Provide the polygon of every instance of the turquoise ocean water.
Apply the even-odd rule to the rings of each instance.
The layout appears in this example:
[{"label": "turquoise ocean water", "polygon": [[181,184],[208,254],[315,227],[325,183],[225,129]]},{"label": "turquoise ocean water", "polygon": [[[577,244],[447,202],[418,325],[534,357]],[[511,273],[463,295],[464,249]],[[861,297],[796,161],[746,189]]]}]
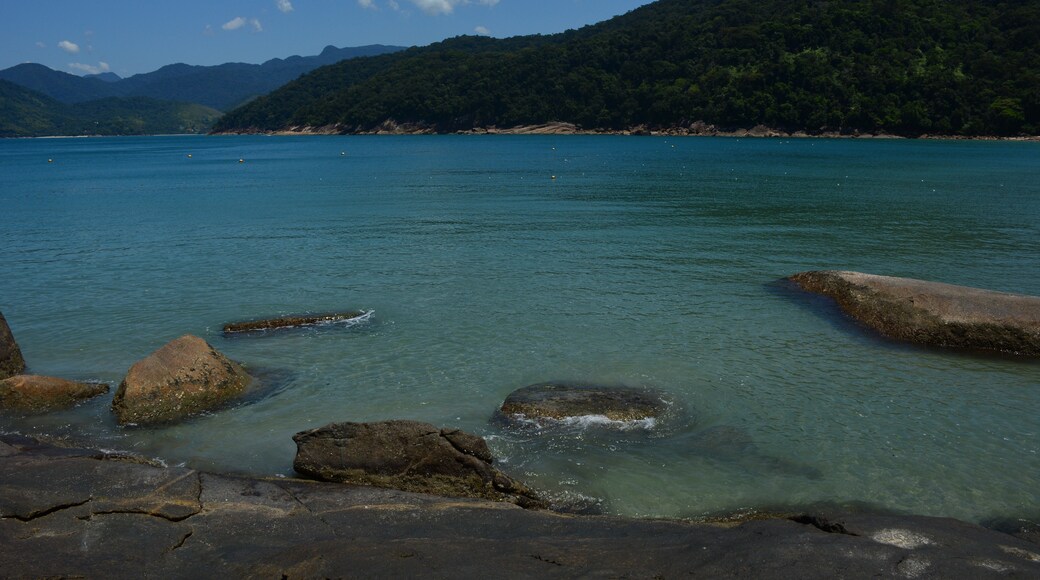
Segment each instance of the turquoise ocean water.
[{"label": "turquoise ocean water", "polygon": [[[0,304],[34,373],[118,383],[130,365],[178,335],[195,333],[277,385],[264,397],[177,425],[157,429],[117,428],[108,410],[111,394],[69,411],[34,418],[0,414],[0,430],[61,436],[207,469],[290,475],[295,432],[332,422],[407,418],[463,428],[487,437],[503,468],[553,498],[595,498],[608,513],[689,518],[753,508],[846,504],[968,519],[1040,515],[1040,364],[1010,357],[966,355],[900,345],[876,338],[845,319],[827,301],[794,292],[779,279],[808,269],[850,269],[1040,295],[1040,143],[526,136],[525,137],[184,137],[0,140]],[[649,386],[666,392],[681,414],[650,433],[511,433],[488,422],[494,410],[514,389],[549,379]],[[228,339],[219,330],[227,322],[282,314],[357,309],[376,311],[370,323]]]}]

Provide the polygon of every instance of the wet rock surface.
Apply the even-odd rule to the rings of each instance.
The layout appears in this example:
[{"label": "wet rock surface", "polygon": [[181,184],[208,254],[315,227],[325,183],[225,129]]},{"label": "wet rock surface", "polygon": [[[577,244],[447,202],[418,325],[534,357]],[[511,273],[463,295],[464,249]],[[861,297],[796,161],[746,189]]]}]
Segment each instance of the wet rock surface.
[{"label": "wet rock surface", "polygon": [[240,365],[230,360],[199,337],[186,335],[169,343],[132,366],[115,394],[112,407],[120,424],[150,424],[171,422],[204,411],[219,407],[244,393],[252,379]]},{"label": "wet rock surface", "polygon": [[833,298],[845,313],[880,333],[891,338],[925,345],[998,351],[1036,357],[1040,355],[1040,297],[1028,296],[912,279],[891,277],[844,271],[813,271],[794,275],[789,278],[804,290]]},{"label": "wet rock surface", "polygon": [[358,322],[369,317],[371,313],[362,311],[350,311],[346,312],[312,315],[297,315],[243,322],[237,322],[224,325],[223,332],[228,335],[248,333],[262,333],[268,331],[306,326],[322,325],[354,322]]},{"label": "wet rock surface", "polygon": [[525,507],[544,507],[544,503],[521,483],[513,480],[492,466],[493,456],[482,438],[458,430],[438,428],[430,424],[412,421],[388,421],[375,423],[338,423],[294,435],[298,448],[293,467],[299,473],[319,480],[364,485],[454,497],[473,497],[513,503]]},{"label": "wet rock surface", "polygon": [[510,394],[496,413],[495,420],[510,425],[520,426],[531,425],[544,426],[583,419],[604,425],[624,428],[642,421],[649,427],[668,412],[669,406],[660,393],[647,389],[605,386],[577,383],[552,382],[533,385],[519,389]]},{"label": "wet rock surface", "polygon": [[484,577],[492,571],[504,577],[576,577],[847,578],[1034,578],[1040,576],[1040,547],[1012,536],[955,520],[922,517],[809,515],[798,518],[757,520],[729,526],[602,517],[574,517],[475,499],[443,498],[377,488],[296,480],[239,478],[139,463],[132,458],[79,449],[55,449],[24,438],[0,437],[0,571],[11,577],[197,578],[202,577],[414,577],[437,578]]},{"label": "wet rock surface", "polygon": [[76,382],[58,378],[33,375],[18,375],[0,381],[0,409],[8,409],[27,412],[41,412],[68,407],[82,401],[108,392],[110,388],[108,384]]},{"label": "wet rock surface", "polygon": [[0,379],[4,379],[22,373],[25,368],[25,363],[19,347],[15,340],[6,320],[0,311]]}]

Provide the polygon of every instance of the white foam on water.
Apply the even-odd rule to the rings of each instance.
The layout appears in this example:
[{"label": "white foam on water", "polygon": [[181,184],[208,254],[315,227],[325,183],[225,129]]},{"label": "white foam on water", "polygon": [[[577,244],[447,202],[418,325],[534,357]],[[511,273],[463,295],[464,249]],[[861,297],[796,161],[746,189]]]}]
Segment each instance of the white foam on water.
[{"label": "white foam on water", "polygon": [[365,312],[362,315],[351,318],[338,319],[323,321],[316,323],[317,326],[328,326],[335,325],[352,326],[368,322],[373,316],[375,312],[373,309],[369,311]]},{"label": "white foam on water", "polygon": [[612,419],[605,415],[595,414],[565,417],[560,419],[552,418],[530,418],[522,414],[516,414],[511,417],[526,425],[536,426],[540,428],[561,426],[581,429],[598,428],[609,428],[623,431],[640,430],[653,430],[657,424],[657,419],[653,417],[625,421]]}]

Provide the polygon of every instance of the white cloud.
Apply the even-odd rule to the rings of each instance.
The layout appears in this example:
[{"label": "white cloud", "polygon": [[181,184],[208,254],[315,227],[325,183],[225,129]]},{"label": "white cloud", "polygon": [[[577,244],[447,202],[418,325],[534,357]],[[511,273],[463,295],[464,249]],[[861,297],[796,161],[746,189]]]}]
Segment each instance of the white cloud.
[{"label": "white cloud", "polygon": [[247,20],[243,17],[240,16],[233,19],[222,25],[223,30],[235,30],[240,28],[246,24]]},{"label": "white cloud", "polygon": [[357,0],[358,4],[363,8],[369,9],[373,9],[373,10],[377,9],[376,5],[374,4],[374,0]]},{"label": "white cloud", "polygon": [[90,74],[98,74],[111,71],[110,67],[108,63],[101,61],[97,66],[81,63],[69,63],[68,65],[70,69],[78,70]]},{"label": "white cloud", "polygon": [[487,27],[483,26],[477,26],[474,30],[475,33],[480,36],[491,36],[491,31]]},{"label": "white cloud", "polygon": [[293,12],[294,8],[290,0],[276,0],[276,5],[279,10],[284,13]]},{"label": "white cloud", "polygon": [[250,20],[250,23],[256,32],[262,32],[263,28],[261,23],[258,19],[254,18]]},{"label": "white cloud", "polygon": [[37,47],[42,48],[46,48],[46,44],[42,42],[39,41],[35,43]]},{"label": "white cloud", "polygon": [[499,0],[411,0],[412,3],[425,12],[432,15],[443,14],[449,14],[453,12],[455,7],[461,5],[475,4],[487,6],[494,6],[498,4]]},{"label": "white cloud", "polygon": [[458,3],[456,0],[411,0],[413,4],[429,14],[447,14],[452,12],[454,8],[454,5]]},{"label": "white cloud", "polygon": [[400,7],[399,3],[395,0],[388,0],[387,3],[390,8],[395,11],[400,11]]},{"label": "white cloud", "polygon": [[77,53],[80,51],[80,47],[78,45],[67,40],[63,40],[58,43],[59,47],[69,53]]}]

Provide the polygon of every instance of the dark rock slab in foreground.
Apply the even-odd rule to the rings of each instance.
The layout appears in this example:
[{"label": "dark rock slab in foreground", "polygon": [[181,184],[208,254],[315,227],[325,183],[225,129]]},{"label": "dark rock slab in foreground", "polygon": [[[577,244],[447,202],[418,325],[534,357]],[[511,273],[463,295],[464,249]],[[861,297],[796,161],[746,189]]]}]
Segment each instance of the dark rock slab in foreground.
[{"label": "dark rock slab in foreground", "polygon": [[541,427],[570,420],[597,420],[604,425],[627,426],[643,422],[650,426],[669,411],[669,406],[659,393],[650,390],[625,387],[611,387],[576,383],[554,382],[533,385],[516,390],[508,396],[496,414],[495,420],[518,426],[534,424]]},{"label": "dark rock slab in foreground", "polygon": [[954,520],[922,517],[859,516],[761,520],[728,526],[601,517],[576,517],[521,509],[511,504],[469,499],[448,499],[384,489],[282,479],[268,480],[227,477],[180,468],[159,468],[81,449],[46,454],[42,445],[0,437],[0,571],[8,577],[190,578],[209,577],[388,577],[461,578],[494,576],[508,578],[651,577],[748,578],[1040,578],[1040,546],[1011,536]]},{"label": "dark rock slab in foreground", "polygon": [[473,497],[513,503],[525,507],[544,507],[544,503],[522,484],[511,479],[492,466],[492,454],[482,438],[457,430],[441,429],[426,423],[399,420],[374,423],[339,423],[296,434],[294,438],[298,448],[293,467],[299,473],[324,481],[340,482],[456,497]]},{"label": "dark rock slab in foreground", "polygon": [[940,283],[843,271],[813,271],[794,275],[789,278],[804,290],[832,297],[847,314],[888,337],[925,345],[990,350],[1040,357],[1040,297],[1012,294]]},{"label": "dark rock slab in foreground", "polygon": [[307,326],[343,323],[354,321],[359,321],[369,316],[371,312],[357,311],[316,315],[298,315],[244,322],[231,323],[224,325],[223,330],[224,334],[254,333],[280,329]]},{"label": "dark rock slab in foreground", "polygon": [[25,368],[25,363],[19,347],[15,340],[6,320],[0,311],[0,379],[6,378],[17,375],[23,372]]},{"label": "dark rock slab in foreground", "polygon": [[149,424],[169,422],[218,407],[243,394],[252,379],[243,368],[220,353],[202,339],[191,335],[186,335],[167,344],[132,366],[115,394],[112,407],[120,423]]},{"label": "dark rock slab in foreground", "polygon": [[108,392],[110,387],[106,384],[76,382],[58,378],[33,375],[18,375],[0,381],[0,409],[10,409],[31,412],[40,412],[68,407],[82,401]]}]

